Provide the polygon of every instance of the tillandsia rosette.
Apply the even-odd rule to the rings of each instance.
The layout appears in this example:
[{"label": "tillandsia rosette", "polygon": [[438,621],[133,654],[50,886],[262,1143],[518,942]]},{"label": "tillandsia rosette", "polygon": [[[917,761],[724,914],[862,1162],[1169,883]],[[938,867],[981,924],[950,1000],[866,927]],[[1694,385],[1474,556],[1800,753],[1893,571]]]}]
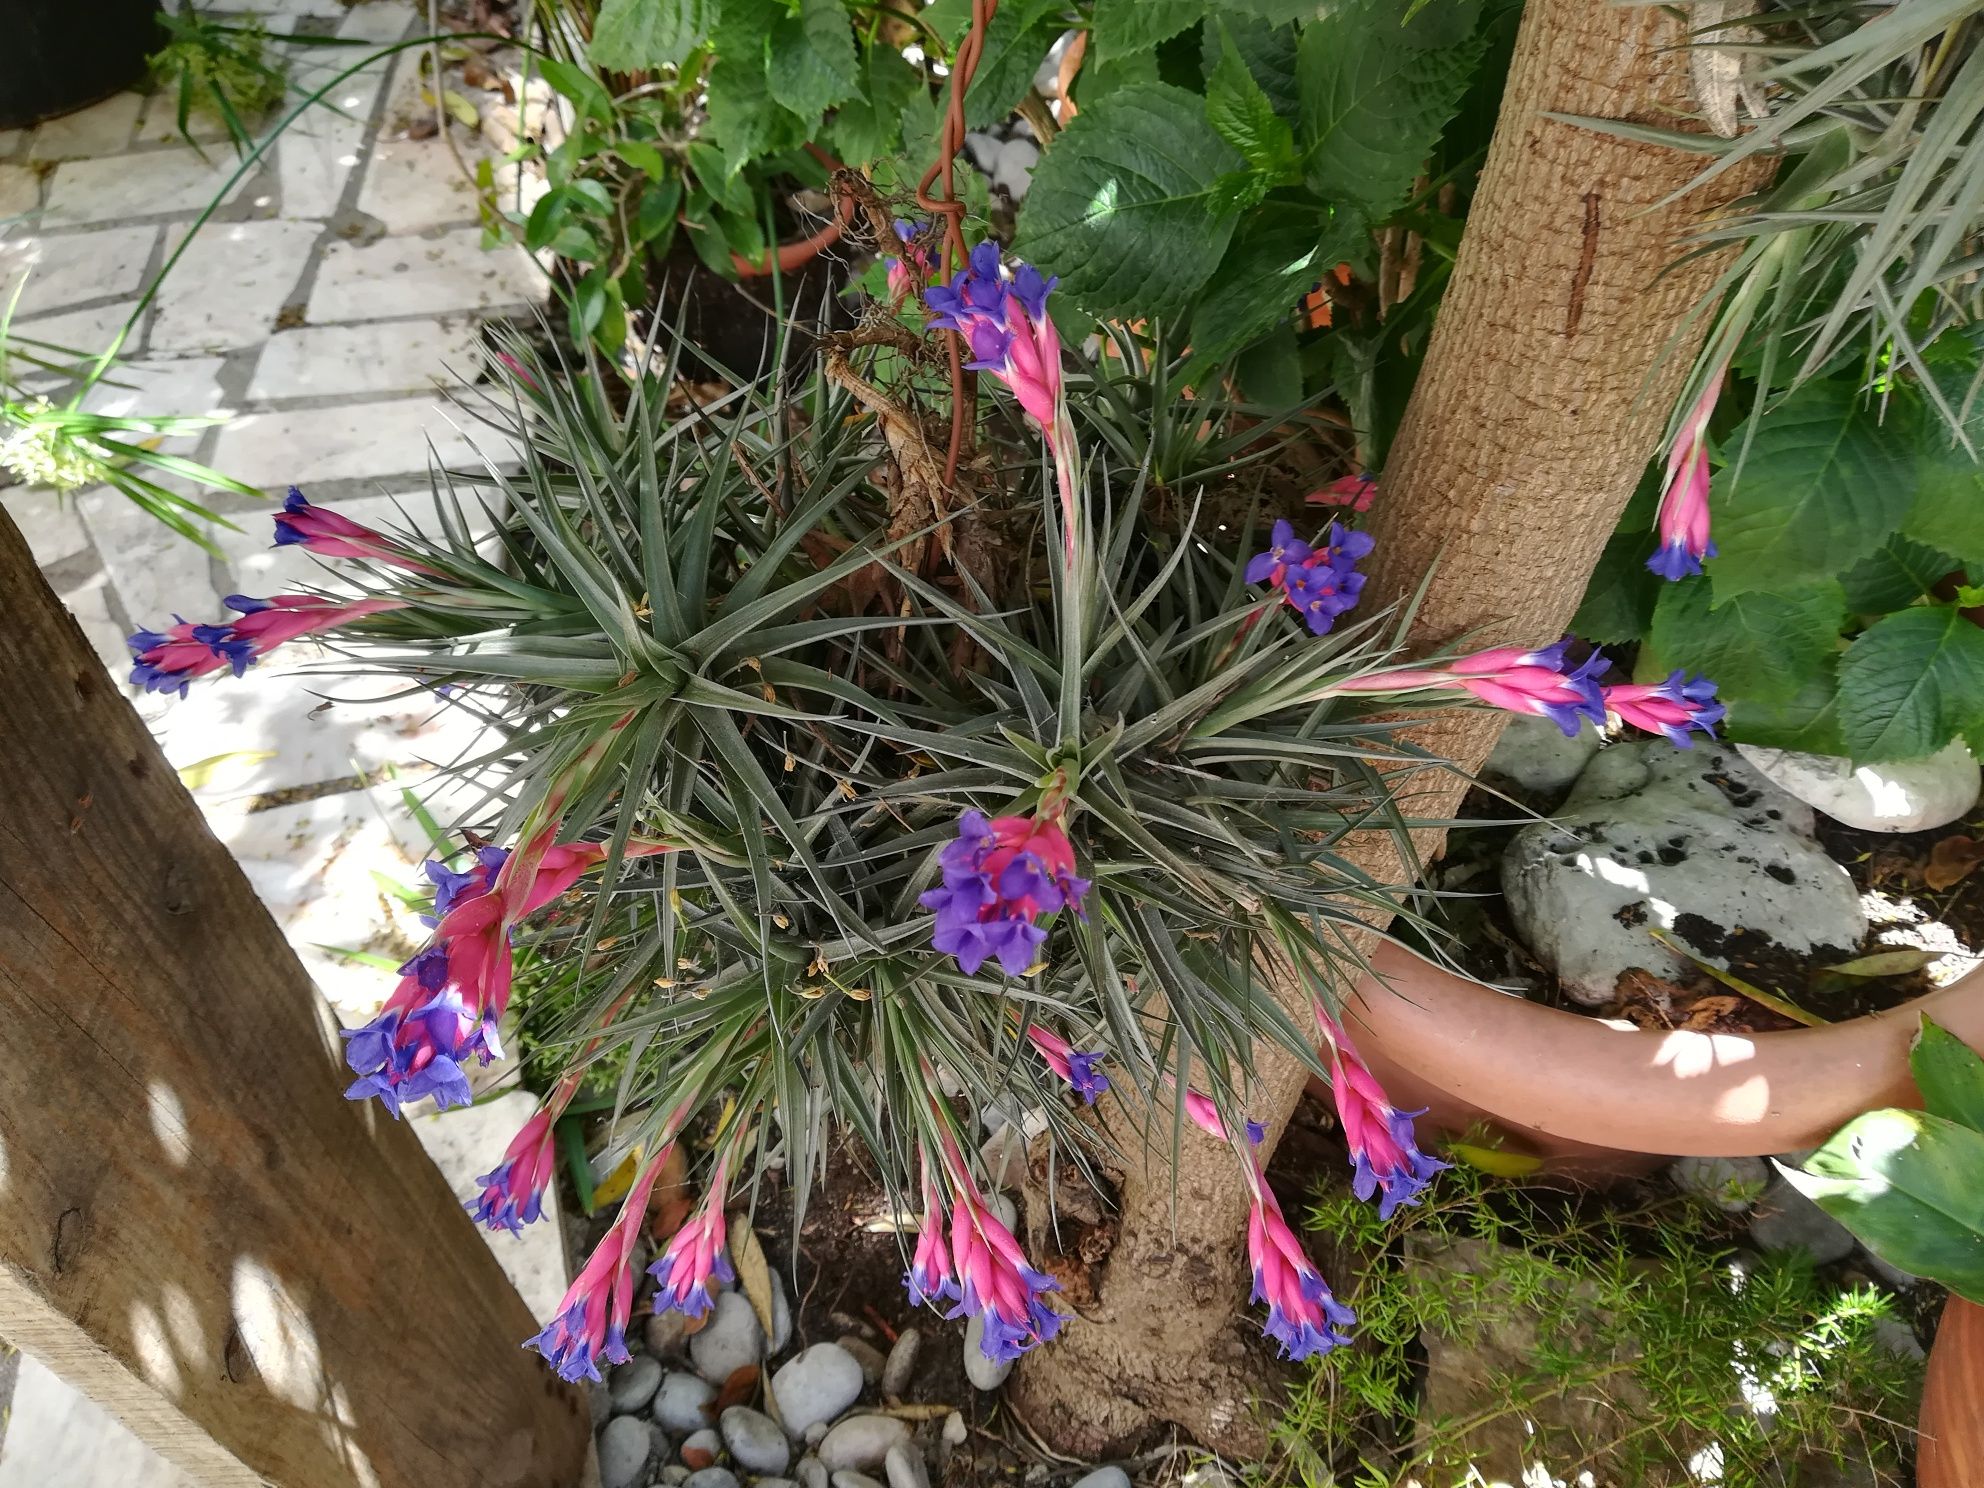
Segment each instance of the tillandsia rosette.
[{"label": "tillandsia rosette", "polygon": [[[703,1199],[654,1262],[655,1306],[697,1314],[729,1275],[723,1215],[779,1166],[802,1217],[832,1123],[864,1147],[903,1211],[924,1217],[903,1258],[910,1298],[980,1319],[985,1353],[1006,1360],[1052,1338],[1068,1321],[1053,1280],[1000,1217],[972,1125],[992,1105],[1040,1112],[1047,1142],[1098,1174],[1120,1133],[1226,1144],[1254,1199],[1245,1246],[1270,1336],[1297,1358],[1336,1347],[1353,1324],[1284,1218],[1260,1165],[1267,1131],[1247,1110],[1254,1047],[1279,1044],[1335,1084],[1357,1189],[1390,1210],[1413,1202],[1436,1170],[1332,1014],[1354,968],[1347,938],[1403,896],[1348,865],[1343,843],[1383,821],[1408,832],[1389,795],[1426,758],[1400,736],[1399,708],[1471,703],[1541,714],[1569,731],[1618,716],[1680,731],[1714,722],[1701,683],[1603,690],[1604,660],[1556,645],[1403,661],[1396,617],[1358,611],[1368,536],[1341,520],[1309,532],[1276,520],[1266,547],[1196,527],[1195,496],[1262,473],[1261,443],[1234,410],[1201,393],[1070,402],[1092,373],[1064,377],[1043,278],[983,245],[931,303],[1018,403],[983,411],[978,437],[1005,451],[970,508],[984,525],[935,569],[897,561],[930,524],[904,515],[894,447],[830,367],[800,383],[739,389],[713,405],[671,402],[672,363],[630,387],[624,410],[515,343],[484,414],[522,451],[520,471],[436,475],[437,529],[376,532],[290,493],[276,538],[357,566],[359,592],[233,602],[241,619],[136,635],[137,681],[178,691],[208,673],[248,673],[274,646],[308,637],[342,653],[333,666],[408,678],[491,721],[501,738],[464,770],[495,805],[460,826],[465,847],[426,870],[436,890],[430,942],[406,962],[378,1017],[345,1036],[354,1100],[464,1102],[477,1065],[503,1059],[519,961],[568,968],[573,993],[531,1038],[559,1056],[542,1108],[480,1181],[476,1218],[512,1230],[544,1213],[555,1123],[617,1056],[601,1160],[639,1155],[619,1214],[534,1346],[568,1379],[623,1357],[646,1200],[671,1152],[703,1154]],[[1299,1020],[1263,987],[1293,977],[1316,1012]],[[470,510],[501,513],[494,538],[471,533]],[[1086,1120],[1096,1101],[1122,1102],[1126,1121]]]}]

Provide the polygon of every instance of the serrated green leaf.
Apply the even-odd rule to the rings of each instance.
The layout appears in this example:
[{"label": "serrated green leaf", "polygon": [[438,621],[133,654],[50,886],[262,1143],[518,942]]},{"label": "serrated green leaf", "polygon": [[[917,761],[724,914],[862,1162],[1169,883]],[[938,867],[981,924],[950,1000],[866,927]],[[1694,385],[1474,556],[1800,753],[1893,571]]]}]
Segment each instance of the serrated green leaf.
[{"label": "serrated green leaf", "polygon": [[1722,732],[1734,742],[1824,755],[1843,756],[1848,752],[1838,719],[1838,661],[1832,659],[1793,697],[1781,703],[1764,703],[1747,697],[1730,698]]},{"label": "serrated green leaf", "polygon": [[1984,1132],[1984,1057],[1924,1015],[1910,1058],[1912,1074],[1929,1113],[1979,1132]]},{"label": "serrated green leaf", "polygon": [[1911,539],[1954,554],[1968,561],[1984,560],[1984,465],[1974,461],[1968,452],[1934,443],[1918,457],[1913,484],[1913,499],[1901,521],[1902,532]]},{"label": "serrated green leaf", "polygon": [[535,64],[551,88],[572,102],[581,115],[601,119],[611,118],[612,100],[602,84],[582,67],[556,58],[542,57]]},{"label": "serrated green leaf", "polygon": [[1984,727],[1984,632],[1952,605],[1911,608],[1885,617],[1862,633],[1847,650],[1841,665],[1840,723],[1853,759],[1865,761],[1923,758],[1940,750],[1958,735]]},{"label": "serrated green leaf", "polygon": [[1815,380],[1755,416],[1727,442],[1732,451],[1749,444],[1742,460],[1716,473],[1710,495],[1719,556],[1707,562],[1719,604],[1745,592],[1781,590],[1833,578],[1859,562],[1897,527],[1910,506],[1911,456],[1903,428],[1883,428],[1850,385]]},{"label": "serrated green leaf", "polygon": [[1031,87],[1033,76],[1060,32],[1055,0],[1004,0],[986,30],[984,46],[965,101],[968,128],[982,129],[1008,116]]},{"label": "serrated green leaf", "polygon": [[595,65],[621,72],[652,71],[679,64],[717,26],[720,0],[605,0],[594,24],[589,52]]},{"label": "serrated green leaf", "polygon": [[858,95],[839,105],[832,123],[832,137],[839,158],[858,168],[891,152],[903,141],[903,114],[915,94],[924,87],[922,74],[886,46],[867,47],[862,67],[864,83]]},{"label": "serrated green leaf", "polygon": [[1299,95],[1297,81],[1297,32],[1293,26],[1272,23],[1259,17],[1229,10],[1221,13],[1219,25],[1205,27],[1202,42],[1202,73],[1209,82],[1223,55],[1228,40],[1279,115],[1292,123],[1299,117]]},{"label": "serrated green leaf", "polygon": [[1272,206],[1244,221],[1193,315],[1190,338],[1194,357],[1214,361],[1228,357],[1287,320],[1321,273],[1327,254],[1316,229],[1298,219],[1274,222]]},{"label": "serrated green leaf", "polygon": [[1220,38],[1220,57],[1207,82],[1206,112],[1212,127],[1245,158],[1253,168],[1278,184],[1296,165],[1294,134],[1290,124],[1276,112],[1272,101],[1252,75],[1223,22],[1214,24]]},{"label": "serrated green leaf", "polygon": [[1883,546],[1846,572],[1841,579],[1848,609],[1857,614],[1883,613],[1905,607],[1932,593],[1936,585],[1961,565],[1950,555],[1897,533],[1889,536]]},{"label": "serrated green leaf", "polygon": [[1882,1258],[1904,1270],[1935,1280],[1973,1301],[1984,1303],[1984,1182],[1984,1134],[1930,1113],[1888,1109],[1869,1112],[1847,1124],[1808,1159],[1803,1172],[1781,1169],[1794,1185],[1836,1218]]},{"label": "serrated green leaf", "polygon": [[801,0],[797,13],[785,16],[774,26],[769,43],[769,79],[773,96],[780,105],[803,120],[816,121],[825,110],[859,93],[862,77],[849,18],[841,0]]},{"label": "serrated green leaf", "polygon": [[1229,241],[1236,214],[1217,201],[1217,182],[1244,162],[1206,123],[1198,96],[1167,84],[1138,84],[1082,110],[1036,167],[1019,228],[1018,253],[1062,277],[1063,290],[1093,314],[1180,315],[1217,267]]},{"label": "serrated green leaf", "polygon": [[1840,584],[1829,581],[1782,593],[1745,593],[1713,607],[1711,583],[1705,576],[1663,584],[1650,626],[1649,639],[1663,669],[1679,667],[1714,678],[1724,697],[1742,697],[1769,704],[1787,702],[1820,677],[1837,649],[1846,606]]},{"label": "serrated green leaf", "polygon": [[750,160],[798,145],[808,134],[807,122],[780,105],[772,95],[767,64],[760,54],[720,56],[707,78],[708,137],[723,148],[725,177],[735,177]]},{"label": "serrated green leaf", "polygon": [[1327,201],[1357,203],[1375,222],[1404,203],[1420,170],[1465,93],[1481,48],[1476,38],[1445,48],[1423,48],[1408,39],[1403,0],[1367,0],[1335,6],[1322,20],[1303,29],[1298,49],[1297,77],[1300,105],[1298,136],[1310,188]]},{"label": "serrated green leaf", "polygon": [[1110,59],[1151,50],[1197,23],[1206,13],[1206,0],[1096,0],[1092,31],[1098,59]]}]

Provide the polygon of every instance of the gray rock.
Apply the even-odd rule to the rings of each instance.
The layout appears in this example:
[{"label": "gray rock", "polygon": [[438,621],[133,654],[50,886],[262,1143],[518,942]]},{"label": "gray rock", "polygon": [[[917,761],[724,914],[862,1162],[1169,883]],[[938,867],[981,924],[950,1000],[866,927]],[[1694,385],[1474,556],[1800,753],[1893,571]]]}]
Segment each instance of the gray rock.
[{"label": "gray rock", "polygon": [[865,1382],[860,1362],[839,1344],[823,1343],[811,1346],[784,1363],[772,1376],[771,1391],[786,1431],[804,1439],[812,1425],[831,1422],[858,1400]]},{"label": "gray rock", "polygon": [[715,1387],[695,1375],[684,1372],[668,1372],[664,1376],[652,1403],[652,1414],[655,1421],[671,1433],[684,1434],[708,1427],[711,1419],[708,1408],[715,1399]]},{"label": "gray rock", "polygon": [[1922,1278],[1901,1268],[1868,1249],[1863,1256],[1866,1264],[1883,1282],[1896,1291],[1906,1292],[1922,1282]]},{"label": "gray rock", "polygon": [[778,1476],[765,1476],[754,1479],[755,1488],[798,1488],[792,1479]]},{"label": "gray rock", "polygon": [[791,1462],[791,1448],[785,1434],[771,1418],[756,1410],[735,1405],[723,1411],[720,1421],[721,1438],[739,1467],[758,1474],[783,1474]]},{"label": "gray rock", "polygon": [[886,1364],[885,1358],[879,1350],[858,1335],[846,1334],[837,1339],[838,1345],[858,1362],[865,1385],[872,1387],[879,1384]]},{"label": "gray rock", "polygon": [[794,1468],[799,1488],[829,1488],[829,1475],[824,1465],[811,1455],[805,1455],[800,1458]]},{"label": "gray rock", "polygon": [[945,1418],[941,1431],[941,1439],[946,1443],[953,1446],[961,1445],[967,1440],[968,1431],[961,1413],[954,1410]]},{"label": "gray rock", "polygon": [[1939,828],[1962,819],[1979,800],[1980,765],[1961,740],[1926,758],[1855,766],[1851,759],[1742,745],[1735,746],[1747,762],[1778,786],[1815,809],[1850,826],[1870,831],[1909,832]]},{"label": "gray rock", "polygon": [[679,1451],[682,1461],[693,1470],[700,1470],[713,1465],[723,1456],[724,1439],[716,1430],[705,1427],[692,1433],[682,1441]]},{"label": "gray rock", "polygon": [[1675,1162],[1668,1171],[1677,1187],[1712,1203],[1726,1212],[1741,1213],[1751,1208],[1768,1189],[1772,1176],[1768,1163],[1764,1159],[1753,1157],[1686,1157]]},{"label": "gray rock", "polygon": [[739,1488],[738,1479],[729,1469],[718,1466],[711,1466],[693,1472],[683,1481],[682,1488]]},{"label": "gray rock", "polygon": [[839,1421],[821,1441],[817,1455],[822,1464],[833,1474],[849,1469],[861,1470],[881,1467],[890,1447],[910,1439],[907,1424],[895,1418],[875,1415],[855,1415]]},{"label": "gray rock", "polygon": [[596,1383],[589,1386],[587,1391],[591,1417],[592,1428],[597,1432],[612,1415],[612,1401],[610,1392],[605,1385]]},{"label": "gray rock", "polygon": [[817,1447],[824,1438],[830,1428],[831,1422],[822,1420],[814,1422],[807,1427],[801,1435],[804,1442],[808,1447]]},{"label": "gray rock", "polygon": [[831,1482],[834,1488],[884,1488],[882,1484],[872,1477],[856,1470],[843,1470],[832,1473]]},{"label": "gray rock", "polygon": [[906,1442],[890,1447],[886,1454],[884,1463],[888,1488],[931,1488],[929,1473],[921,1453],[911,1444]]},{"label": "gray rock", "polygon": [[1753,1240],[1764,1250],[1779,1251],[1799,1247],[1805,1248],[1819,1265],[1842,1260],[1853,1251],[1856,1243],[1853,1234],[1780,1176],[1774,1179],[1752,1212],[1749,1228]]},{"label": "gray rock", "polygon": [[660,1360],[641,1354],[628,1363],[612,1370],[607,1382],[613,1411],[617,1414],[634,1414],[651,1403],[664,1373]]},{"label": "gray rock", "polygon": [[993,172],[1001,144],[1000,140],[990,134],[978,132],[967,132],[964,138],[964,148],[972,163],[981,173],[989,175]]},{"label": "gray rock", "polygon": [[767,1347],[767,1356],[775,1356],[783,1350],[791,1340],[793,1320],[785,1286],[777,1272],[772,1270],[769,1274],[772,1300],[771,1312],[772,1328]]},{"label": "gray rock", "polygon": [[1882,1318],[1875,1321],[1873,1331],[1875,1340],[1891,1353],[1908,1360],[1921,1361],[1926,1355],[1914,1328],[1897,1318]]},{"label": "gray rock", "polygon": [[678,1311],[671,1308],[651,1315],[643,1323],[644,1341],[649,1352],[660,1359],[678,1359],[684,1356],[686,1341],[686,1318]]},{"label": "gray rock", "polygon": [[1033,85],[1045,99],[1051,100],[1059,97],[1059,70],[1069,48],[1080,33],[1073,31],[1065,31],[1058,37],[1036,70]]},{"label": "gray rock", "polygon": [[965,1372],[972,1385],[981,1391],[990,1391],[998,1389],[1010,1374],[1013,1366],[1012,1361],[996,1362],[988,1358],[982,1350],[983,1328],[981,1316],[974,1314],[968,1323],[963,1341],[963,1363]]},{"label": "gray rock", "polygon": [[1576,736],[1567,738],[1555,724],[1540,716],[1518,714],[1510,716],[1496,746],[1481,769],[1482,777],[1493,784],[1515,790],[1535,805],[1561,800],[1601,747],[1597,730],[1583,727]]},{"label": "gray rock", "polygon": [[598,1455],[602,1488],[633,1488],[640,1483],[655,1446],[656,1429],[648,1422],[633,1416],[619,1416],[608,1422],[598,1439]]},{"label": "gray rock", "polygon": [[912,1326],[901,1331],[887,1356],[881,1378],[882,1392],[885,1398],[900,1399],[910,1386],[921,1341],[920,1331]]},{"label": "gray rock", "polygon": [[721,1386],[737,1369],[759,1363],[764,1341],[763,1330],[749,1301],[738,1290],[718,1293],[706,1326],[691,1337],[689,1344],[690,1359],[697,1372],[706,1380]]},{"label": "gray rock", "polygon": [[1083,1477],[1074,1484],[1072,1488],[1131,1488],[1131,1479],[1123,1468],[1111,1465],[1099,1468]]},{"label": "gray rock", "polygon": [[1030,140],[1015,138],[1001,146],[991,171],[993,187],[1004,191],[1015,205],[1023,201],[1029,187],[1031,172],[1040,159],[1039,146]]},{"label": "gray rock", "polygon": [[1742,927],[1798,954],[1827,950],[1845,958],[1865,935],[1867,921],[1852,879],[1810,838],[1811,811],[1753,772],[1735,752],[1703,743],[1685,752],[1659,739],[1608,747],[1589,764],[1554,821],[1534,824],[1515,834],[1503,858],[1501,877],[1512,918],[1532,951],[1557,972],[1569,996],[1591,1007],[1611,1001],[1621,972],[1637,967],[1669,980],[1685,974],[1687,963],[1653,939],[1650,928],[1673,932],[1680,920],[1683,939],[1711,961],[1715,932]]}]

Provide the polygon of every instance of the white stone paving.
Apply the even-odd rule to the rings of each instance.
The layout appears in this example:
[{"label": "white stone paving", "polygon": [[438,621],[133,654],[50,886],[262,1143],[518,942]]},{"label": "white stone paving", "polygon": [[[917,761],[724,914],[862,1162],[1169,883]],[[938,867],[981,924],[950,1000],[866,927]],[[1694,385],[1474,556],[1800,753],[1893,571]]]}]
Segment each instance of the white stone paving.
[{"label": "white stone paving", "polygon": [[[438,391],[481,373],[480,322],[540,303],[544,277],[521,248],[484,252],[475,201],[443,139],[409,140],[405,121],[425,110],[414,54],[372,63],[329,92],[338,111],[312,110],[235,183],[137,321],[115,380],[89,398],[96,412],[228,415],[228,422],[163,444],[279,497],[290,483],[376,527],[432,518],[429,459],[474,467],[507,454],[496,437]],[[140,712],[342,1018],[362,1021],[390,987],[392,974],[340,952],[404,957],[423,932],[384,883],[411,883],[429,847],[401,791],[425,794],[444,823],[475,796],[438,769],[489,746],[479,723],[395,678],[333,675],[330,653],[295,647],[239,681],[222,677],[180,701],[134,694]],[[149,281],[240,163],[216,124],[194,121],[204,156],[177,135],[172,97],[128,92],[29,131],[0,131],[0,296],[26,279],[14,331],[94,354],[125,326]],[[22,530],[54,589],[121,684],[130,662],[122,637],[138,625],[219,618],[223,595],[337,586],[338,579],[297,549],[270,546],[269,502],[195,491],[167,479],[237,526],[210,528],[211,550],[181,539],[108,489],[59,500],[43,491],[0,490],[0,509]],[[0,1486],[180,1488],[183,1479],[46,1371],[29,1364],[0,1437]],[[531,1103],[518,1094],[413,1125],[457,1193],[494,1163]],[[401,0],[263,0],[272,32],[306,31],[377,45],[415,34],[425,15]],[[532,1308],[545,1315],[564,1286],[559,1224],[549,1220],[521,1248],[504,1235],[496,1251]],[[363,48],[296,48],[295,82],[309,91],[367,57]],[[458,130],[456,147],[473,160],[483,142]]]}]

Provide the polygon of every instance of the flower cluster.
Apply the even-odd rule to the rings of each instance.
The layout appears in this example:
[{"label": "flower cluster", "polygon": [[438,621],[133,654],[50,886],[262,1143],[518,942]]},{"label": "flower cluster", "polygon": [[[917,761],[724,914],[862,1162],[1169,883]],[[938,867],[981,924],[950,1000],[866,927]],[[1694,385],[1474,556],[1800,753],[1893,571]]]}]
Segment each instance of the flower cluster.
[{"label": "flower cluster", "polygon": [[932,946],[953,957],[964,974],[975,975],[989,957],[1011,976],[1026,974],[1048,932],[1035,921],[1069,907],[1079,913],[1090,882],[1075,875],[1074,850],[1057,818],[1048,816],[987,818],[976,810],[966,810],[960,818],[959,835],[941,852],[942,885],[921,895],[920,904],[937,912]]},{"label": "flower cluster", "polygon": [[650,1194],[670,1151],[665,1144],[639,1173],[614,1222],[567,1291],[553,1320],[523,1346],[539,1351],[562,1378],[573,1383],[581,1379],[600,1380],[596,1359],[603,1354],[610,1363],[621,1364],[630,1360],[624,1334],[632,1313],[635,1253]]},{"label": "flower cluster", "polygon": [[1603,706],[1627,724],[1646,731],[1661,733],[1679,748],[1691,747],[1690,730],[1696,730],[1713,738],[1714,726],[1727,711],[1716,699],[1716,684],[1700,675],[1689,679],[1683,671],[1677,669],[1658,685],[1623,684],[1603,689]]},{"label": "flower cluster", "polygon": [[1064,1039],[1037,1025],[1030,1025],[1027,1030],[1027,1037],[1045,1062],[1085,1103],[1093,1105],[1097,1097],[1111,1088],[1109,1080],[1097,1067],[1105,1055],[1100,1051],[1086,1052],[1076,1050]]},{"label": "flower cluster", "polygon": [[728,1178],[728,1160],[719,1160],[702,1206],[671,1238],[662,1256],[648,1268],[659,1286],[653,1303],[656,1313],[673,1309],[692,1319],[709,1310],[718,1284],[735,1281],[734,1272],[727,1256],[724,1210]]},{"label": "flower cluster", "polygon": [[1460,658],[1444,667],[1368,674],[1338,683],[1338,690],[1349,692],[1381,692],[1429,689],[1464,689],[1482,701],[1505,710],[1547,717],[1568,736],[1575,736],[1586,719],[1603,728],[1606,708],[1598,678],[1610,664],[1597,652],[1573,669],[1567,662],[1568,639],[1542,649],[1526,651],[1516,647],[1497,647]]},{"label": "flower cluster", "polygon": [[1056,1335],[1064,1318],[1044,1301],[1044,1293],[1059,1289],[1052,1278],[1030,1267],[1014,1235],[994,1213],[974,1183],[954,1142],[945,1134],[943,1164],[951,1198],[948,1255],[934,1237],[942,1233],[944,1204],[926,1158],[923,1179],[925,1210],[923,1229],[905,1285],[914,1305],[945,1298],[956,1303],[946,1317],[975,1316],[981,1320],[981,1352],[994,1363],[1007,1362]]},{"label": "flower cluster", "polygon": [[1289,521],[1279,520],[1272,526],[1270,547],[1247,562],[1244,577],[1248,583],[1277,588],[1317,636],[1329,632],[1338,617],[1355,606],[1366,578],[1355,566],[1374,549],[1372,537],[1332,522],[1322,540],[1315,546],[1296,537]]},{"label": "flower cluster", "polygon": [[212,624],[192,624],[175,616],[176,624],[164,633],[141,628],[126,640],[135,660],[129,680],[149,691],[186,694],[191,681],[226,669],[239,678],[260,658],[281,645],[304,636],[321,633],[376,613],[404,607],[405,601],[386,599],[337,600],[305,594],[283,594],[264,599],[232,594],[225,601],[241,618]]},{"label": "flower cluster", "polygon": [[274,516],[275,534],[274,546],[301,546],[322,556],[364,559],[423,573],[435,572],[385,535],[329,509],[310,504],[298,487],[289,487],[283,510]]},{"label": "flower cluster", "polygon": [[[1185,1093],[1184,1106],[1187,1116],[1199,1127],[1217,1140],[1226,1141],[1228,1136],[1225,1124],[1216,1104],[1210,1096],[1196,1089],[1188,1088]],[[1265,1139],[1266,1131],[1264,1124],[1252,1118],[1245,1118],[1245,1130],[1250,1145],[1257,1146]]]},{"label": "flower cluster", "polygon": [[1380,1192],[1380,1219],[1389,1220],[1400,1205],[1414,1205],[1434,1175],[1450,1166],[1418,1151],[1412,1120],[1414,1114],[1397,1111],[1380,1084],[1358,1056],[1342,1026],[1318,1003],[1313,1011],[1324,1034],[1331,1066],[1332,1094],[1352,1160],[1355,1197],[1367,1201]]},{"label": "flower cluster", "polygon": [[1702,573],[1702,560],[1716,555],[1716,548],[1709,536],[1710,467],[1706,433],[1725,375],[1719,370],[1710,380],[1678,430],[1668,458],[1657,522],[1660,544],[1645,566],[1668,581]]},{"label": "flower cluster", "polygon": [[1286,1221],[1257,1164],[1251,1167],[1252,1200],[1247,1229],[1247,1244],[1253,1275],[1252,1301],[1267,1303],[1270,1315],[1263,1331],[1280,1345],[1282,1356],[1297,1360],[1328,1351],[1351,1341],[1343,1331],[1356,1321],[1352,1311],[1338,1302]]},{"label": "flower cluster", "polygon": [[508,1228],[513,1234],[541,1218],[543,1199],[555,1169],[554,1127],[574,1085],[561,1084],[561,1098],[555,1098],[533,1114],[507,1146],[501,1162],[491,1172],[473,1180],[483,1191],[469,1207],[476,1222],[492,1230]]}]

